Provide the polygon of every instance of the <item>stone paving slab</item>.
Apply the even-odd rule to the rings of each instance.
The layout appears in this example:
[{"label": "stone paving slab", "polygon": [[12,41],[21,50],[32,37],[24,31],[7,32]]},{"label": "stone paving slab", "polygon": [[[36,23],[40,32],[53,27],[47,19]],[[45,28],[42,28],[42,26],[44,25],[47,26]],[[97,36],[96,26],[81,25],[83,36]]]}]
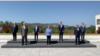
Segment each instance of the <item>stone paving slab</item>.
[{"label": "stone paving slab", "polygon": [[[97,47],[95,48],[19,48],[21,49],[17,48],[5,48],[7,49],[3,48],[0,48],[0,56],[100,56],[100,43],[91,43],[97,45]],[[1,46],[5,44],[7,43],[0,43],[0,47]]]}]

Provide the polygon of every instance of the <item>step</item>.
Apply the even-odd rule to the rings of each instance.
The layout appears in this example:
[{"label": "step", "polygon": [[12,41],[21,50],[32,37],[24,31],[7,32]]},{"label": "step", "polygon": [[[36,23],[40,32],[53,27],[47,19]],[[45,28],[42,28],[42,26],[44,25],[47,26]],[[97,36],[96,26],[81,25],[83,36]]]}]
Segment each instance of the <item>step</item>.
[{"label": "step", "polygon": [[[51,39],[51,42],[54,43],[75,43],[75,39],[64,39],[63,41],[59,41],[59,39]],[[45,39],[39,39],[38,42],[37,42],[32,39],[28,39],[28,43],[46,43],[48,41]],[[18,41],[13,41],[11,40],[6,43],[21,43],[23,41],[20,39],[16,40]],[[85,43],[90,43],[90,41],[85,40]]]},{"label": "step", "polygon": [[59,43],[51,44],[51,46],[49,46],[45,43],[38,43],[30,44],[22,46],[21,45],[20,47],[21,43],[10,43],[6,44],[0,47],[3,48],[87,48],[96,47],[96,45],[87,43],[86,44],[82,44],[79,46],[75,45],[75,43],[70,43],[72,44],[68,43],[69,44],[65,43]]}]

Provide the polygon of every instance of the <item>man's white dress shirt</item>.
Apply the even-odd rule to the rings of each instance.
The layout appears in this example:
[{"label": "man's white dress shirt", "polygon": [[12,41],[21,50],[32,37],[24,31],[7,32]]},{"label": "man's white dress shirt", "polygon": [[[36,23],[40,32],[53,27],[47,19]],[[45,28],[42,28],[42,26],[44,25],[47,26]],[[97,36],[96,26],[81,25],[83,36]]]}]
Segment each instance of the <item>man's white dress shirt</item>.
[{"label": "man's white dress shirt", "polygon": [[61,27],[62,29],[62,25],[60,25]]},{"label": "man's white dress shirt", "polygon": [[25,25],[23,26],[24,28],[25,30]]},{"label": "man's white dress shirt", "polygon": [[37,32],[37,28],[36,26],[36,30]]},{"label": "man's white dress shirt", "polygon": [[79,28],[76,29],[79,31]]},{"label": "man's white dress shirt", "polygon": [[81,26],[84,27],[84,25]]}]

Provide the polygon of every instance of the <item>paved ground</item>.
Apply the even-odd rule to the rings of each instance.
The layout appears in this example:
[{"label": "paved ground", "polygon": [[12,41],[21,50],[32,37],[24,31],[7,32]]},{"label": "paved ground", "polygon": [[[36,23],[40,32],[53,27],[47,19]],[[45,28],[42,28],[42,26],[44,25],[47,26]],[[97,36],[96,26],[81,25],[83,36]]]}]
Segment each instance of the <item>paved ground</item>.
[{"label": "paved ground", "polygon": [[[92,43],[97,45],[97,47],[95,48],[0,48],[0,56],[100,56],[100,43]],[[0,43],[0,46],[4,44],[7,44],[5,43]]]}]

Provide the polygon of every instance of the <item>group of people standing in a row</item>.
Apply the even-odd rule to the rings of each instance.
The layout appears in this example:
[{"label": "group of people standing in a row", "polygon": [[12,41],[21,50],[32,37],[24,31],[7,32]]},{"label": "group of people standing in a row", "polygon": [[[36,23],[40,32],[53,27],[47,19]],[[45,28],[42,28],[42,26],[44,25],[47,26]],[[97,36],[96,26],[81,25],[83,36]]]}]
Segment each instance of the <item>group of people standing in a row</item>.
[{"label": "group of people standing in a row", "polygon": [[[85,28],[84,23],[82,23],[82,24],[79,28],[79,25],[77,25],[74,31],[75,39],[75,43],[76,45],[80,45],[80,41],[81,41],[84,42],[84,37],[86,29]],[[27,27],[25,22],[24,22],[22,27],[21,25],[21,29],[22,41],[22,45],[24,45],[24,40],[25,38],[25,43],[27,46],[27,39],[28,31],[28,27]],[[59,41],[63,41],[63,33],[65,29],[64,25],[62,23],[61,21],[58,27],[59,37]],[[15,21],[14,24],[12,27],[12,31],[11,31],[13,35],[13,41],[16,41],[17,39],[16,40],[17,36],[18,35],[16,35],[18,31],[18,26]],[[48,28],[46,30],[47,41],[47,45],[51,45],[51,38],[52,30],[49,25]],[[39,29],[38,25],[36,24],[33,31],[34,33],[34,34],[35,39],[33,40],[38,41],[38,37]],[[80,36],[81,36],[81,40],[80,40]]]}]

